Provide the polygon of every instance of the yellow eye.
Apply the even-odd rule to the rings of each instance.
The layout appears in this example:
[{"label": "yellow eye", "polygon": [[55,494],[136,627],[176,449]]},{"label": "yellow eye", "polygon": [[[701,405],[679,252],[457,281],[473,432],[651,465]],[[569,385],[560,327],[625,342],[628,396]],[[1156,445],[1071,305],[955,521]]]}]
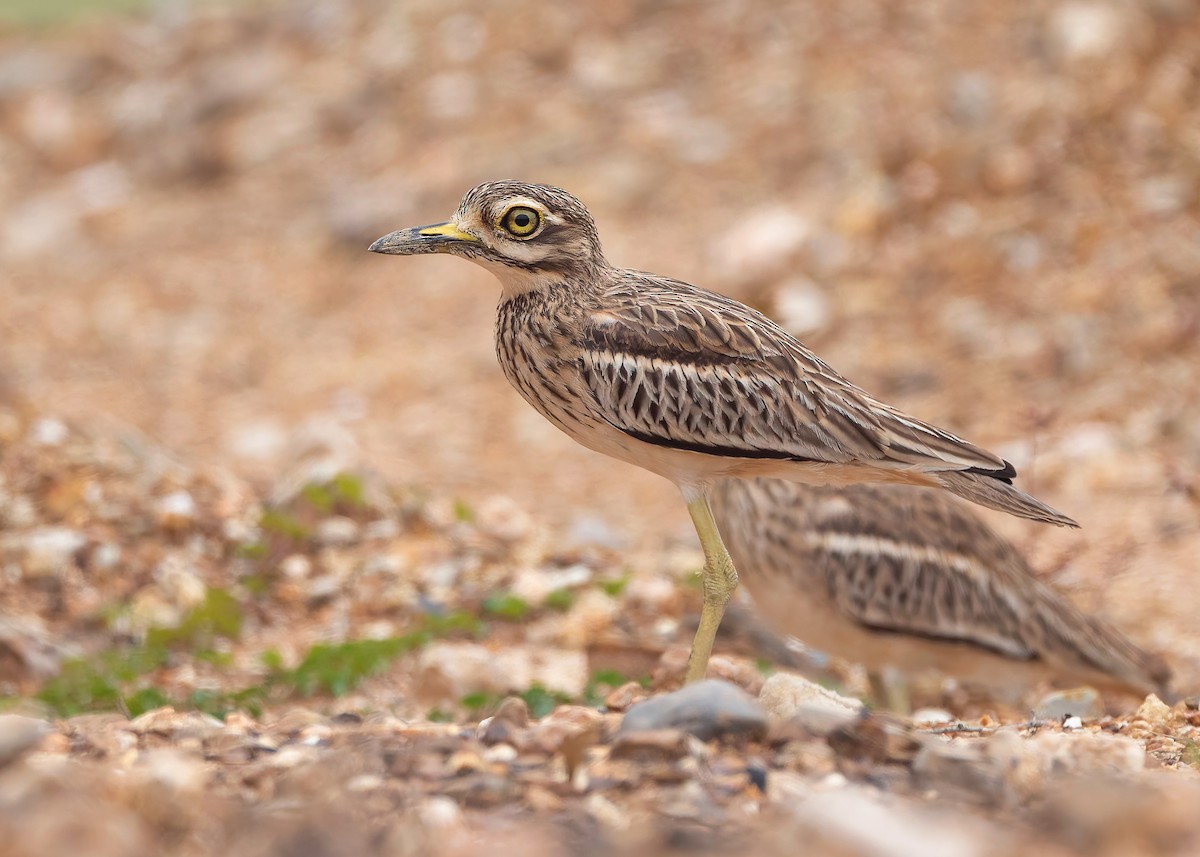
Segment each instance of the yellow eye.
[{"label": "yellow eye", "polygon": [[541,216],[539,212],[532,208],[525,206],[514,206],[505,213],[501,220],[501,226],[514,237],[523,238],[529,238],[538,230],[541,224]]}]

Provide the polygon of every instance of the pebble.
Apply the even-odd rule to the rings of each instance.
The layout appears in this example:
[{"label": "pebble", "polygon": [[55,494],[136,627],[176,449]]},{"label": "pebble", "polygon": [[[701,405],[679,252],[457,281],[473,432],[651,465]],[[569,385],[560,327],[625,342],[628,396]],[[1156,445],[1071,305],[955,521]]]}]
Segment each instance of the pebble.
[{"label": "pebble", "polygon": [[197,509],[195,502],[190,493],[185,490],[177,490],[158,499],[155,504],[154,512],[159,526],[163,529],[176,532],[188,529],[195,521]]},{"label": "pebble", "polygon": [[1179,714],[1155,695],[1151,693],[1143,702],[1134,715],[1133,719],[1144,721],[1153,727],[1162,728],[1175,724],[1179,719]]},{"label": "pebble", "polygon": [[611,748],[609,758],[618,760],[623,759],[642,762],[659,761],[672,761],[686,757],[690,750],[688,733],[678,729],[624,731],[618,735]]},{"label": "pebble", "polygon": [[1099,694],[1095,689],[1088,687],[1078,688],[1053,692],[1042,698],[1034,709],[1034,716],[1039,719],[1055,721],[1061,721],[1072,716],[1086,720],[1097,719],[1105,715],[1104,706]]},{"label": "pebble", "polygon": [[799,716],[811,719],[817,719],[823,724],[828,723],[830,718],[822,715],[829,714],[841,716],[847,721],[856,717],[864,710],[861,702],[841,695],[809,680],[793,674],[780,672],[768,677],[759,695],[759,701],[772,722],[779,723]]},{"label": "pebble", "polygon": [[911,719],[914,725],[919,726],[932,726],[951,723],[955,721],[954,715],[945,709],[935,708],[922,708],[913,713]]},{"label": "pebble", "polygon": [[172,707],[166,706],[148,711],[129,722],[128,727],[130,731],[142,735],[151,733],[179,738],[183,735],[207,736],[223,730],[225,725],[218,719],[210,715],[195,711],[187,712],[178,712]]},{"label": "pebble", "polygon": [[40,719],[14,714],[0,715],[0,769],[8,766],[40,743],[51,730],[49,724]]},{"label": "pebble", "polygon": [[62,445],[67,439],[70,432],[65,423],[53,418],[42,418],[35,421],[30,428],[30,440],[34,445],[56,447]]},{"label": "pebble", "polygon": [[1068,60],[1078,61],[1110,57],[1127,33],[1128,28],[1122,23],[1122,13],[1115,4],[1100,2],[1068,2],[1060,5],[1051,16],[1050,29],[1055,45]]},{"label": "pebble", "polygon": [[648,692],[639,682],[628,682],[613,690],[605,697],[604,704],[609,711],[625,711],[635,704],[647,698]]},{"label": "pebble", "polygon": [[465,820],[461,809],[453,799],[442,796],[432,796],[425,799],[417,808],[417,815],[426,829],[437,831],[442,834],[463,832],[465,828]]},{"label": "pebble", "polygon": [[163,747],[147,750],[138,755],[135,766],[136,775],[157,788],[164,788],[171,792],[196,794],[203,789],[208,779],[208,774],[204,763],[196,757],[172,748]]},{"label": "pebble", "polygon": [[73,565],[75,555],[86,543],[86,538],[81,532],[65,527],[50,526],[38,528],[28,533],[24,538],[24,554],[23,569],[25,574],[32,577],[55,576],[62,574],[69,566]]},{"label": "pebble", "polygon": [[705,740],[720,736],[738,736],[761,737],[766,733],[768,719],[761,705],[739,688],[729,682],[713,679],[694,683],[674,692],[653,698],[635,705],[625,714],[619,730],[621,734],[644,730],[681,729]]},{"label": "pebble", "polygon": [[360,528],[357,522],[347,517],[341,516],[333,516],[323,519],[316,525],[315,536],[318,543],[328,546],[345,546],[355,544],[360,538]]}]

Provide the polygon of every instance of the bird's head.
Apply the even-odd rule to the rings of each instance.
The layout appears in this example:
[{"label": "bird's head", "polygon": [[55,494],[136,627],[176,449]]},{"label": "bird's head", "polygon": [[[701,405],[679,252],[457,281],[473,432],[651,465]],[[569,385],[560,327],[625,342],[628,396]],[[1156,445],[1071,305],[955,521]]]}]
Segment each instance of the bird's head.
[{"label": "bird's head", "polygon": [[448,253],[470,259],[496,274],[509,297],[563,279],[588,281],[605,264],[594,222],[582,203],[567,192],[551,186],[510,181],[486,182],[466,193],[454,217],[446,222],[395,231],[375,241],[369,248],[372,252],[403,255]]}]

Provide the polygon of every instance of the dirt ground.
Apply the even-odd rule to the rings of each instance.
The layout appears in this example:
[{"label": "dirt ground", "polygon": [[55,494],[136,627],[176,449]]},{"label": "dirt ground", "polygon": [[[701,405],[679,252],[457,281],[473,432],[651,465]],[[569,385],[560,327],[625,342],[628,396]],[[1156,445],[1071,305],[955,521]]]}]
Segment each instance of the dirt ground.
[{"label": "dirt ground", "polygon": [[[1062,591],[1170,660],[1185,694],[1200,686],[1200,12],[1183,0],[1001,3],[972,0],[547,4],[394,3],[345,0],[228,8],[164,4],[136,19],[38,31],[0,30],[0,674],[11,711],[53,723],[22,745],[24,721],[0,729],[0,822],[14,853],[179,853],[316,854],[583,848],[793,850],[798,837],[827,854],[1196,853],[1194,710],[1137,709],[1083,729],[1146,752],[1086,763],[1038,734],[1067,735],[1054,723],[1019,733],[1078,780],[1005,774],[990,786],[914,769],[914,754],[843,752],[826,739],[778,734],[615,751],[617,712],[596,726],[584,712],[630,680],[666,692],[696,603],[694,537],[672,485],[579,448],[530,410],[499,374],[489,335],[498,289],[490,275],[454,259],[374,257],[364,247],[391,229],[444,219],[477,181],[506,177],[559,183],[589,204],[611,261],[704,284],[762,307],[867,391],[1012,459],[1025,487],[1084,524],[1071,534],[988,515]],[[482,743],[473,725],[512,692],[534,710],[527,741]],[[959,695],[933,697],[981,731],[938,738],[954,748],[1027,715]],[[754,694],[779,659],[747,643],[728,648],[723,675]],[[572,779],[571,729],[589,734],[592,787]],[[827,819],[873,816],[887,841],[859,840]],[[561,700],[568,729],[538,716]],[[945,851],[929,851],[931,830],[945,831]],[[862,677],[835,664],[851,692]],[[771,773],[756,792],[754,765]]]}]

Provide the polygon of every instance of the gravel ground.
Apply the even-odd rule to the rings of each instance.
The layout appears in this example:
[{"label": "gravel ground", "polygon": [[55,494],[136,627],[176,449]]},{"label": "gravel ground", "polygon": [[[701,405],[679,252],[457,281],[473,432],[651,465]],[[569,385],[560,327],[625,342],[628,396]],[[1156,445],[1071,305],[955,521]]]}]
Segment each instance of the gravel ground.
[{"label": "gravel ground", "polygon": [[[622,734],[623,711],[679,687],[700,558],[672,486],[579,449],[527,408],[495,368],[489,331],[497,289],[488,274],[448,259],[385,260],[364,246],[392,228],[443,219],[476,181],[508,176],[562,184],[592,207],[611,260],[718,288],[767,310],[862,387],[1013,459],[1028,488],[1085,525],[1071,534],[989,516],[1066,594],[1170,659],[1185,694],[1200,688],[1200,377],[1200,15],[1189,2],[759,2],[437,5],[345,0],[223,10],[164,4],[142,19],[31,33],[0,29],[0,682],[0,835],[11,853],[209,854],[738,852],[861,854],[1196,854],[1198,711],[1132,699],[1101,719],[1045,722],[960,689],[926,688],[923,700],[966,721],[957,732],[854,711],[790,677],[802,659],[756,634],[725,639],[713,673],[741,691],[713,690],[695,719]],[[859,671],[836,661],[824,675],[852,696],[864,690]],[[722,715],[725,704],[753,707],[749,720]]]}]

